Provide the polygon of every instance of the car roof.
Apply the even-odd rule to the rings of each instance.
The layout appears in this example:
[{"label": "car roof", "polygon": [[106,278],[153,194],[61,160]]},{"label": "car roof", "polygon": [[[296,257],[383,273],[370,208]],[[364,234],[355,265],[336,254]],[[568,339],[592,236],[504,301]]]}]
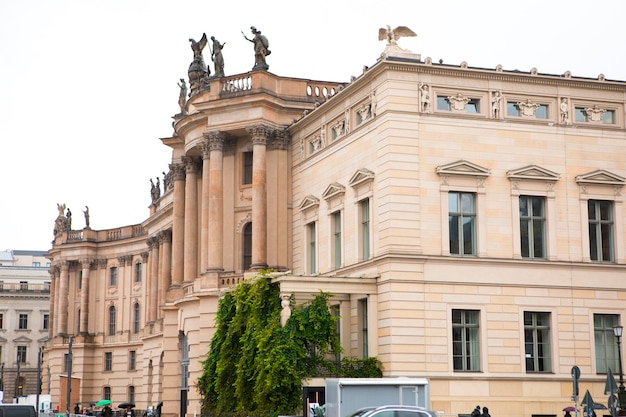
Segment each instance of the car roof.
[{"label": "car roof", "polygon": [[419,411],[424,412],[432,416],[436,415],[433,411],[420,406],[400,405],[383,405],[385,406],[373,407],[365,413],[359,415],[364,416],[368,416],[374,414],[375,412],[387,410],[398,410],[415,411]]}]

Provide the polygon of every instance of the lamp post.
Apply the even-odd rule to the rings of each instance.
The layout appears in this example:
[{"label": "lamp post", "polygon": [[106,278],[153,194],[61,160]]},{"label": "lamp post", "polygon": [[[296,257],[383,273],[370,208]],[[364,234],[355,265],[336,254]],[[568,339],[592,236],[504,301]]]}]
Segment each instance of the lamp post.
[{"label": "lamp post", "polygon": [[624,386],[623,375],[622,361],[621,352],[621,339],[623,332],[623,326],[618,325],[613,327],[613,331],[616,338],[618,350],[619,368],[619,376],[618,399],[620,407],[619,415],[626,415],[626,391]]}]

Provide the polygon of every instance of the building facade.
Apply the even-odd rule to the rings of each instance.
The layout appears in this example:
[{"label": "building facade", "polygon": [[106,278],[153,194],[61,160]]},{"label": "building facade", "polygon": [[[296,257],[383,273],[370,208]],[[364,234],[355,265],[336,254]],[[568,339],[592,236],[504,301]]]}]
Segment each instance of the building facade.
[{"label": "building facade", "polygon": [[37,395],[39,359],[41,351],[48,338],[50,319],[49,311],[50,303],[50,262],[46,257],[47,251],[8,250],[0,252],[0,391],[2,391],[2,402],[14,402],[16,396]]},{"label": "building facade", "polygon": [[191,96],[175,117],[174,134],[161,141],[173,150],[169,173],[152,189],[150,213],[144,223],[110,230],[65,229],[60,208],[54,244],[49,253],[52,281],[51,324],[45,358],[53,402],[60,401],[60,378],[66,374],[69,338],[73,341],[72,374],[80,379],[80,402],[109,398],[115,402],[134,401],[141,409],[161,401],[166,415],[199,413],[199,395],[195,385],[210,343],[219,296],[257,271],[271,267],[283,295],[304,302],[320,290],[331,292],[340,312],[340,337],[346,355],[379,357],[386,377],[424,377],[430,380],[431,408],[452,415],[469,413],[477,404],[487,405],[493,415],[555,415],[572,402],[572,366],[580,367],[580,390],[588,389],[597,402],[605,402],[604,388],[607,372],[621,369],[613,327],[624,323],[626,255],[622,189],[626,181],[625,82],[557,75],[441,64],[389,45],[377,62],[347,84],[281,77],[264,70],[208,80],[204,88],[192,83]]}]

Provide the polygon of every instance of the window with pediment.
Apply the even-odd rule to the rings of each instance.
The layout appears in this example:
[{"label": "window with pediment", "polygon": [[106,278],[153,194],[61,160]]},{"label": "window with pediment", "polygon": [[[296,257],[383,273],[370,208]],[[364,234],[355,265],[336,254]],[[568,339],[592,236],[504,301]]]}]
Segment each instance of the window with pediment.
[{"label": "window with pediment", "polygon": [[299,206],[304,226],[303,232],[304,256],[304,272],[308,274],[317,274],[317,225],[319,213],[319,199],[312,195],[307,195],[302,201]]},{"label": "window with pediment", "polygon": [[358,257],[359,261],[364,261],[370,259],[372,255],[372,245],[373,239],[371,226],[372,222],[373,185],[374,175],[372,171],[365,169],[360,169],[353,174],[349,181],[350,186],[353,188],[356,195],[357,213],[358,226],[357,231]]},{"label": "window with pediment", "polygon": [[616,239],[618,226],[621,231],[623,225],[617,223],[616,213],[622,213],[622,200],[621,191],[626,182],[625,178],[605,170],[598,170],[585,174],[579,175],[575,178],[580,190],[582,234],[587,237],[583,241],[583,252],[582,256],[584,261],[613,263],[615,262],[624,263],[624,252],[623,243],[620,239]]}]

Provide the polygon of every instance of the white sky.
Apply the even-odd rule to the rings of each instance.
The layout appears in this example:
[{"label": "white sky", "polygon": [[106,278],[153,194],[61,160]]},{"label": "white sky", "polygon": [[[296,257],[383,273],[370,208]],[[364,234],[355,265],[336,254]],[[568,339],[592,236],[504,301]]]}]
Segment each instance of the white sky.
[{"label": "white sky", "polygon": [[[395,0],[315,0],[218,1],[170,0],[0,0],[0,249],[49,250],[58,203],[64,203],[73,211],[73,229],[84,228],[83,207],[90,206],[90,227],[99,230],[143,222],[149,216],[150,178],[161,177],[171,159],[169,149],[158,139],[172,135],[171,116],[178,112],[178,78],[185,77],[193,56],[188,38],[199,40],[203,32],[227,44],[223,50],[226,76],[248,72],[254,64],[252,44],[242,39],[241,30],[249,37],[251,24],[268,37],[272,54],[268,57],[269,71],[279,76],[342,82],[361,72],[363,65],[372,65],[385,47],[377,38],[379,27],[406,25],[419,35],[399,40],[400,46],[426,57],[457,65],[466,60],[469,66],[492,68],[501,63],[505,70],[529,71],[535,66],[540,73],[561,74],[568,70],[575,76],[596,77],[602,72],[609,80],[626,80],[625,32],[626,1],[618,0],[595,2],[576,0]],[[205,62],[212,65],[208,46],[204,51]]]}]

